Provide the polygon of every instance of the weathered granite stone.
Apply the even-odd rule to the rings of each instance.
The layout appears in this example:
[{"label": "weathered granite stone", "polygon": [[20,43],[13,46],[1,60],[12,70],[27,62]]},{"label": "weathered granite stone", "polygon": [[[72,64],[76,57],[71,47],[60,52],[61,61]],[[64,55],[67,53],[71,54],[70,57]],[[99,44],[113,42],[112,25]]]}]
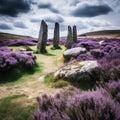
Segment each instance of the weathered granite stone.
[{"label": "weathered granite stone", "polygon": [[48,33],[48,27],[44,20],[43,21],[42,19],[41,24],[39,35],[37,47],[37,50],[41,53],[46,53],[47,51],[46,50],[46,46]]},{"label": "weathered granite stone", "polygon": [[73,41],[76,42],[77,42],[77,29],[75,24],[73,27]]},{"label": "weathered granite stone", "polygon": [[57,79],[63,78],[62,79],[72,82],[78,82],[83,81],[90,82],[95,80],[95,81],[99,79],[99,63],[98,65],[97,61],[93,60],[94,61],[87,61],[77,62],[63,67],[58,70],[54,73],[54,77],[55,81]]},{"label": "weathered granite stone", "polygon": [[53,44],[54,49],[60,49],[59,44],[59,23],[57,21],[55,24],[54,31]]},{"label": "weathered granite stone", "polygon": [[67,49],[69,50],[64,51],[63,55],[66,61],[69,61],[71,58],[72,57],[78,56],[80,53],[85,53],[87,51],[86,48],[78,47],[74,47],[76,48]]},{"label": "weathered granite stone", "polygon": [[65,46],[67,49],[70,49],[72,46],[74,42],[73,40],[73,36],[71,26],[68,26],[68,31],[67,40]]}]

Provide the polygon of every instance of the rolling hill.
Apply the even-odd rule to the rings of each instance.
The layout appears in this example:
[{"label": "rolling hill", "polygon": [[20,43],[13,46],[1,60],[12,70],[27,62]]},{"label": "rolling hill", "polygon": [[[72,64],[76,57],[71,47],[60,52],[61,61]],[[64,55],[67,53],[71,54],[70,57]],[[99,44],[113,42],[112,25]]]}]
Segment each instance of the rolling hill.
[{"label": "rolling hill", "polygon": [[31,38],[33,37],[19,35],[7,33],[0,32],[0,40],[13,39],[20,39],[27,38]]},{"label": "rolling hill", "polygon": [[85,37],[89,36],[93,37],[91,36],[95,37],[93,36],[97,37],[101,36],[100,37],[102,36],[106,37],[104,36],[111,37],[120,37],[120,30],[103,30],[99,31],[89,32],[88,33],[80,34],[79,37],[83,36],[87,36]]}]

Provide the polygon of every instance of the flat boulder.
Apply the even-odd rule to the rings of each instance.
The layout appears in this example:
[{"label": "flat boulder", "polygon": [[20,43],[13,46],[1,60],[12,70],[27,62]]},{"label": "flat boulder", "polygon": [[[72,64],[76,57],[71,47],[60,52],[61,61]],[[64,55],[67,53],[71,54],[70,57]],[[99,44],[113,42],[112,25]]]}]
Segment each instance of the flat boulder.
[{"label": "flat boulder", "polygon": [[68,65],[65,66],[61,68],[54,73],[54,78],[55,80],[59,79],[63,79],[71,82],[76,82],[85,81],[89,82],[87,81],[92,81],[96,80],[95,81],[99,79],[99,64],[96,62],[98,61],[92,60],[93,61],[89,60],[85,60],[87,61],[76,62],[72,64]]},{"label": "flat boulder", "polygon": [[63,55],[66,61],[69,61],[71,58],[72,57],[78,56],[79,54],[84,53],[87,51],[86,48],[80,47],[76,47],[74,48],[69,49],[65,51],[64,51]]}]

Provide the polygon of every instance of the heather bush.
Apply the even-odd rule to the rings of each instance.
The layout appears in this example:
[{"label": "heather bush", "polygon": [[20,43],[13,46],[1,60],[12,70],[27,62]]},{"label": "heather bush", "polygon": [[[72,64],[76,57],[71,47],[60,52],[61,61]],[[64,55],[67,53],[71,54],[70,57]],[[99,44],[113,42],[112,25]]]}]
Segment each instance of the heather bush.
[{"label": "heather bush", "polygon": [[102,58],[104,56],[104,52],[99,49],[94,49],[89,52],[91,52],[91,56],[92,54],[94,58],[99,59],[97,58]]},{"label": "heather bush", "polygon": [[79,95],[75,95],[75,96],[67,100],[70,102],[67,102],[67,106],[69,117],[70,115],[71,120],[80,120],[78,119],[87,120],[119,120],[120,118],[120,114],[119,116],[120,111],[119,106],[120,108],[119,104],[115,103],[109,96],[110,95],[105,96],[99,91],[94,91],[90,92],[87,92],[83,94]]},{"label": "heather bush", "polygon": [[0,73],[3,72],[7,72],[13,69],[14,69],[18,68],[16,69],[25,68],[29,68],[29,69],[34,67],[35,63],[35,61],[36,57],[30,53],[16,52],[14,52],[4,47],[0,47]]},{"label": "heather bush", "polygon": [[120,80],[116,81],[114,81],[107,83],[105,88],[112,96],[112,97],[120,103]]},{"label": "heather bush", "polygon": [[15,40],[0,40],[0,46],[14,46],[27,45],[36,45],[37,44],[37,40],[31,39],[17,39]]},{"label": "heather bush", "polygon": [[102,89],[97,90],[95,91],[91,91],[83,93],[80,94],[80,91],[78,89],[74,88],[71,88],[64,91],[60,92],[53,96],[51,95],[47,95],[45,94],[37,98],[37,100],[39,104],[39,108],[37,111],[36,110],[32,116],[32,120],[57,120],[55,119],[64,120],[119,120],[120,118],[120,104],[119,104],[113,100],[112,99],[108,93]]},{"label": "heather bush", "polygon": [[73,44],[72,48],[73,47],[83,47],[87,49],[89,52],[90,49],[94,49],[99,47],[100,46],[97,42],[92,40],[92,39],[85,38],[83,39],[79,39],[77,43]]},{"label": "heather bush", "polygon": [[94,60],[93,56],[88,54],[79,54],[79,56],[77,56],[77,61],[90,60]]},{"label": "heather bush", "polygon": [[[66,39],[64,38],[60,38],[59,43],[61,45],[65,45],[66,41]],[[53,39],[48,39],[47,41],[47,45],[52,45],[53,43]]]},{"label": "heather bush", "polygon": [[101,65],[101,69],[100,67],[101,71],[100,74],[101,72],[101,80],[105,82],[108,82],[112,80],[116,80],[120,79],[120,62],[119,57],[118,59],[114,59],[110,61],[106,59],[101,59],[103,60],[98,61]]}]

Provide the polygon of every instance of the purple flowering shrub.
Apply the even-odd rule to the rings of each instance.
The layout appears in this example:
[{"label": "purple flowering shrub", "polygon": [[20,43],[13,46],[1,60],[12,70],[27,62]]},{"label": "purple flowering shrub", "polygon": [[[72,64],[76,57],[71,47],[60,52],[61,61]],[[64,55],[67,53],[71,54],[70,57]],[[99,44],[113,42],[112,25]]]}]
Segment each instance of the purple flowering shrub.
[{"label": "purple flowering shrub", "polygon": [[102,50],[98,49],[94,49],[90,51],[92,56],[97,59],[100,58],[102,58],[104,56],[104,52]]},{"label": "purple flowering shrub", "polygon": [[108,82],[113,80],[117,80],[116,81],[120,79],[120,58],[116,58],[118,59],[114,59],[110,61],[105,59],[103,59],[99,61],[98,61],[101,65],[100,69],[101,73],[100,71],[101,75],[101,81]]},{"label": "purple flowering shrub", "polygon": [[37,97],[37,100],[39,104],[39,109],[34,112],[32,116],[32,120],[55,120],[57,119],[62,120],[119,120],[120,118],[120,104],[114,101],[111,97],[105,90],[101,89],[95,90],[97,91],[92,91],[81,93],[80,93],[78,89],[72,89],[74,88],[63,91],[54,95],[54,96],[45,94],[39,97]]},{"label": "purple flowering shrub", "polygon": [[119,63],[120,59],[120,39],[113,39],[103,38],[105,39],[101,38],[79,38],[76,44],[75,42],[72,47],[74,48],[75,47],[82,47],[87,49],[87,52],[83,54],[84,53],[80,53],[76,55],[73,55],[73,58],[78,61],[89,60],[94,60],[98,61],[98,62],[101,66],[101,79],[108,82],[110,80],[115,80],[120,79],[120,61]]},{"label": "purple flowering shrub", "polygon": [[91,49],[95,49],[100,47],[98,46],[100,46],[98,42],[94,41],[94,39],[84,38],[79,38],[76,44],[75,42],[72,47],[74,48],[75,47],[83,47],[87,49],[89,51]]},{"label": "purple flowering shrub", "polygon": [[0,46],[14,46],[27,45],[36,45],[37,44],[37,40],[32,39],[28,38],[30,39],[23,39],[9,40],[0,40]]},{"label": "purple flowering shrub", "polygon": [[[66,41],[66,39],[64,38],[60,38],[59,43],[61,45],[65,45]],[[53,39],[48,39],[47,41],[47,45],[52,45],[53,43]]]},{"label": "purple flowering shrub", "polygon": [[35,61],[36,57],[30,53],[16,52],[14,52],[5,47],[0,47],[0,72],[6,72],[12,70],[10,69],[14,69],[19,68],[17,69],[24,68],[33,68],[35,64]]},{"label": "purple flowering shrub", "polygon": [[[105,39],[99,38],[79,38],[77,42],[73,44],[72,48],[73,46],[73,48],[76,47],[82,47],[87,49],[86,57],[86,59],[89,53],[88,61],[89,59],[89,58],[93,57],[93,59],[98,60],[103,59],[103,58],[111,60],[115,58],[120,57],[120,47],[119,49],[120,44],[120,40],[118,39],[113,39],[103,38]],[[78,54],[76,58],[78,60],[83,60],[81,59],[80,58],[81,54],[82,53]]]},{"label": "purple flowering shrub", "polygon": [[[33,46],[37,44],[38,41],[36,39],[28,38],[26,39],[16,39],[12,40],[14,39],[9,40],[11,39],[7,40],[0,40],[0,46],[18,46],[25,45],[29,45]],[[66,39],[64,38],[60,38],[59,43],[61,45],[65,45]],[[52,45],[53,43],[53,39],[48,39],[47,41],[47,45]]]},{"label": "purple flowering shrub", "polygon": [[120,103],[120,80],[116,81],[113,81],[106,84],[105,88],[112,96],[112,97]]},{"label": "purple flowering shrub", "polygon": [[93,56],[88,54],[79,54],[79,56],[77,56],[77,61],[90,60],[94,60]]}]

